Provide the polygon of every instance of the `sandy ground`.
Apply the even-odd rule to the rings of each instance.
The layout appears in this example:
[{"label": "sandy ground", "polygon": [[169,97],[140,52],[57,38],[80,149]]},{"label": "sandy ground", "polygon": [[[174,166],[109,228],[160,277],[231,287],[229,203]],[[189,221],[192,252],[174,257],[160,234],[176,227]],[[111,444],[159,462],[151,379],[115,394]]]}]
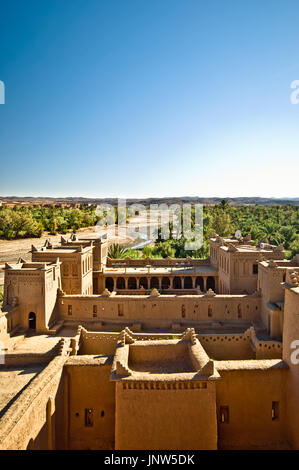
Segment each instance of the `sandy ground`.
[{"label": "sandy ground", "polygon": [[[49,239],[54,244],[58,244],[61,238],[61,234],[53,236],[46,233],[40,238],[30,238],[15,240],[0,240],[0,264],[4,264],[6,262],[16,262],[20,256],[21,257],[28,261],[31,259],[31,255],[29,251],[31,250],[31,246],[34,245],[38,248],[42,247],[46,240]],[[89,238],[107,233],[110,239],[109,232],[112,232],[112,228],[109,230],[100,229],[97,233],[94,226],[90,228],[85,228],[77,230],[77,235],[84,237]],[[65,235],[66,239],[70,236],[71,232]],[[117,238],[117,242],[126,242],[126,240],[118,240]]]}]

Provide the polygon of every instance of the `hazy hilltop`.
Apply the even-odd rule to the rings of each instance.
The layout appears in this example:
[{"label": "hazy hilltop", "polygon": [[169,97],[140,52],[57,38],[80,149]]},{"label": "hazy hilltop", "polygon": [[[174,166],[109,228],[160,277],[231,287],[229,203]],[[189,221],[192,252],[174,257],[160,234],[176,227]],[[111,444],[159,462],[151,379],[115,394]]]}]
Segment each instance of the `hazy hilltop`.
[{"label": "hazy hilltop", "polygon": [[[159,197],[155,198],[130,198],[126,199],[128,205],[135,203],[146,205],[163,203],[168,204],[201,203],[205,205],[213,205],[217,204],[224,199],[231,205],[285,205],[290,204],[295,205],[299,205],[299,198],[273,198],[251,197],[243,197],[227,198],[213,197],[209,198],[205,197],[193,197],[184,196],[180,197],[167,197],[163,198]],[[36,204],[40,202],[42,204],[107,204],[116,205],[119,199],[115,198],[95,198],[73,197],[60,197],[56,198],[52,197],[29,197],[7,196],[0,196],[0,202],[9,204],[18,203],[23,203],[28,204],[32,203]]]}]

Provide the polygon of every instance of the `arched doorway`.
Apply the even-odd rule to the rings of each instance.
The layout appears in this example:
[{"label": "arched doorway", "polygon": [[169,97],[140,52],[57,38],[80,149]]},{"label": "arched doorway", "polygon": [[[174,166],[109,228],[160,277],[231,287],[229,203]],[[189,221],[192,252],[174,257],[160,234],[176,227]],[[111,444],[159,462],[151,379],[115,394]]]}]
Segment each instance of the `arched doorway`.
[{"label": "arched doorway", "polygon": [[28,318],[28,323],[29,329],[35,330],[36,328],[36,314],[34,312],[30,312]]},{"label": "arched doorway", "polygon": [[139,281],[139,288],[143,288],[142,287],[145,289],[148,289],[148,282],[146,277],[141,277]]},{"label": "arched doorway", "polygon": [[107,278],[106,278],[105,282],[105,286],[108,291],[113,292],[114,288],[114,283],[113,278],[109,277]]},{"label": "arched doorway", "polygon": [[152,277],[151,280],[150,284],[150,288],[152,289],[154,288],[159,289],[159,281],[157,277]]},{"label": "arched doorway", "polygon": [[202,277],[201,276],[197,276],[199,277],[196,277],[195,286],[197,288],[199,287],[202,292],[204,289],[204,282]]},{"label": "arched doorway", "polygon": [[136,278],[132,277],[131,276],[128,280],[128,289],[134,290],[137,289],[137,285]]},{"label": "arched doorway", "polygon": [[174,277],[173,282],[173,289],[181,289],[181,279],[178,277]]},{"label": "arched doorway", "polygon": [[212,289],[215,293],[215,279],[213,277],[209,276],[207,279],[207,290]]},{"label": "arched doorway", "polygon": [[164,290],[169,288],[170,284],[170,281],[168,277],[163,277],[162,280],[162,289],[164,289]]},{"label": "arched doorway", "polygon": [[125,282],[124,278],[120,277],[118,278],[117,279],[117,289],[125,289]]},{"label": "arched doorway", "polygon": [[186,276],[184,279],[184,289],[192,289],[192,278],[190,276]]}]

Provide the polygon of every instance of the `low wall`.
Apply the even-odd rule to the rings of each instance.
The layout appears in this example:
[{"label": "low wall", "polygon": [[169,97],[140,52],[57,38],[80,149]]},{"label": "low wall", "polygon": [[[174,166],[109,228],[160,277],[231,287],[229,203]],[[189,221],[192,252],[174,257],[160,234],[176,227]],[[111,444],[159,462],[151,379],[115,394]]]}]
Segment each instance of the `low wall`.
[{"label": "low wall", "polygon": [[139,259],[133,258],[128,257],[123,259],[112,259],[108,257],[106,263],[107,267],[125,267],[123,266],[132,267],[139,267],[154,266],[158,267],[185,266],[211,266],[210,258],[205,259],[185,258],[143,258]]},{"label": "low wall", "polygon": [[255,359],[255,353],[251,346],[251,338],[250,333],[246,332],[242,334],[235,333],[231,334],[210,334],[198,335],[198,338],[209,356],[215,360],[232,360],[251,359]]},{"label": "low wall", "polygon": [[278,341],[268,340],[258,340],[253,328],[250,328],[243,333],[239,333],[205,334],[199,334],[197,336],[208,355],[213,359],[222,361],[227,360],[265,359],[282,359],[282,343]]},{"label": "low wall", "polygon": [[49,363],[56,355],[56,353],[51,354],[37,353],[8,353],[10,354],[5,354],[4,357],[5,366],[20,365],[40,364],[45,363]]},{"label": "low wall", "polygon": [[81,335],[80,342],[81,346],[78,352],[79,355],[95,355],[97,354],[114,355],[117,343],[120,337],[119,333],[98,333],[86,332],[83,330]]},{"label": "low wall", "polygon": [[219,295],[212,297],[202,295],[182,296],[169,295],[157,296],[112,296],[108,297],[102,296],[85,296],[65,295],[58,298],[57,306],[59,319],[64,320],[86,321],[113,322],[122,324],[140,322],[142,327],[159,328],[171,328],[173,322],[185,322],[191,324],[200,321],[247,321],[251,322],[259,319],[261,298],[256,296],[236,295]]},{"label": "low wall", "polygon": [[[255,343],[255,334],[249,329],[242,333],[218,333],[197,334],[196,336],[211,359],[223,361],[228,360],[266,359],[280,359],[282,355],[281,343],[274,341],[261,341],[262,346],[257,350]],[[79,355],[94,355],[105,354],[114,355],[117,343],[120,339],[120,333],[116,332],[105,332],[87,331],[83,328],[80,339],[80,348],[78,352]],[[159,333],[158,334],[152,333],[150,334],[134,332],[132,337],[139,341],[146,341],[168,339],[180,339],[181,334]]]}]

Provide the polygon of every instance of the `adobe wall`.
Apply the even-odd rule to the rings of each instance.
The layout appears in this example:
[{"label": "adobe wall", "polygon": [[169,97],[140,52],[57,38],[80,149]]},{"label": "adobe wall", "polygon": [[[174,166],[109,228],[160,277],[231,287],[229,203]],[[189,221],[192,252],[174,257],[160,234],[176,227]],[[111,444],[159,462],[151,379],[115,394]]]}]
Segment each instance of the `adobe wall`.
[{"label": "adobe wall", "polygon": [[17,306],[13,307],[9,307],[5,308],[2,310],[0,310],[0,341],[3,341],[9,338],[9,333],[18,325],[19,321],[19,308],[20,307]]},{"label": "adobe wall", "polygon": [[[41,270],[32,270],[28,269],[18,270],[11,269],[5,271],[5,280],[4,305],[9,305],[9,309],[15,301],[18,306],[18,317],[17,322],[23,327],[28,328],[28,318],[31,311],[36,314],[36,330],[40,332],[45,331],[48,326],[54,319],[53,314],[57,296],[57,290],[60,284],[60,278],[59,267],[54,266]],[[12,317],[12,322],[15,327],[15,321]]]},{"label": "adobe wall", "polygon": [[217,360],[230,360],[251,359],[255,359],[256,355],[255,352],[251,346],[251,334],[247,331],[242,334],[235,333],[229,334],[202,334],[196,335],[210,358]]},{"label": "adobe wall", "polygon": [[10,299],[16,298],[19,305],[19,321],[22,326],[28,327],[28,316],[30,312],[34,312],[36,315],[36,325],[38,330],[44,329],[45,321],[45,287],[44,272],[38,270],[31,272],[21,272],[13,270],[5,270],[4,305],[11,305],[12,300]]},{"label": "adobe wall", "polygon": [[[55,276],[53,276],[53,271],[45,271],[44,299],[45,311],[44,325],[47,329],[51,323],[53,323],[55,319],[55,311],[54,313],[57,297],[57,289],[60,287],[61,283],[60,273],[60,269],[54,266],[53,270],[55,269]],[[41,331],[46,329],[40,325],[39,319],[37,314],[37,329]],[[25,313],[25,321],[24,325],[28,328],[28,317]]]},{"label": "adobe wall", "polygon": [[81,295],[92,292],[92,248],[87,247],[80,251],[75,251],[68,254],[67,249],[59,251],[59,250],[32,251],[32,262],[54,262],[58,257],[61,262],[61,280],[62,290],[70,294],[81,294]]},{"label": "adobe wall", "polygon": [[[178,341],[175,346],[167,341],[160,340],[156,344],[149,341],[139,342],[135,344],[131,344],[129,348],[128,366],[134,370],[137,364],[141,362],[147,369],[147,365],[158,364],[165,367],[168,362],[176,362],[183,360],[191,364],[190,351],[189,352],[188,342],[184,341]],[[139,347],[141,343],[144,347]]]},{"label": "adobe wall", "polygon": [[[164,390],[156,388],[160,385],[154,382],[148,383],[146,389],[143,383],[132,383],[130,390],[128,382],[121,381],[116,383],[116,410],[115,449],[122,450],[139,449],[143,450],[154,449],[217,449],[217,435],[215,382],[211,381],[205,382],[207,388],[190,388],[190,382],[187,383],[189,389],[179,389],[178,383],[174,382],[170,383],[168,390],[166,384]],[[153,383],[153,389],[150,388]]]},{"label": "adobe wall", "polygon": [[[257,264],[258,252],[249,253],[235,252],[237,253],[225,252],[219,259],[219,283],[221,280],[231,294],[235,294],[247,292],[248,293],[253,293],[257,288],[257,283],[258,275],[253,273],[253,265]],[[220,264],[223,258],[224,266]],[[224,250],[220,250],[221,253]],[[225,265],[226,261],[227,265]]]},{"label": "adobe wall", "polygon": [[[212,359],[219,360],[230,360],[263,359],[267,358],[274,359],[282,358],[282,346],[280,342],[274,341],[264,341],[253,339],[250,328],[243,333],[213,333],[197,334],[196,336],[199,340],[207,353]],[[81,334],[79,355],[111,355],[115,354],[116,347],[120,337],[120,333],[116,332],[109,332],[87,331],[83,329]],[[146,341],[166,339],[179,339],[180,334],[166,333],[150,334],[139,332],[135,332],[133,338],[139,341]]]},{"label": "adobe wall", "polygon": [[257,338],[255,332],[251,327],[243,333],[238,333],[204,334],[196,335],[209,356],[213,359],[221,361],[228,360],[266,359],[282,359],[282,344],[280,341],[272,340],[262,340]]},{"label": "adobe wall", "polygon": [[80,343],[81,345],[78,354],[81,355],[96,355],[100,354],[107,355],[113,355],[115,352],[116,346],[119,339],[119,333],[102,333],[97,332],[93,334],[92,332],[86,332],[82,331],[82,335]]},{"label": "adobe wall", "polygon": [[299,348],[299,324],[298,320],[299,316],[299,290],[297,286],[297,289],[285,288],[285,309],[283,335],[283,358],[287,363],[289,367],[286,391],[288,399],[287,402],[287,411],[288,433],[289,439],[295,449],[299,449],[299,396],[298,392],[299,388],[299,353],[295,353]]},{"label": "adobe wall", "polygon": [[[88,449],[114,449],[115,420],[115,383],[109,381],[112,362],[112,356],[101,356],[101,358],[97,358],[93,356],[71,356],[65,366],[65,371],[67,375],[68,387],[68,415],[67,448],[72,450],[77,449],[83,450]],[[92,410],[92,426],[86,426],[85,417],[85,410]]]},{"label": "adobe wall", "polygon": [[[274,368],[279,366],[275,366],[276,360],[267,361],[251,361],[246,362],[236,361],[221,361],[214,363],[222,378],[216,384],[216,393],[218,424],[218,445],[220,449],[280,449],[289,447],[286,434],[286,388],[287,368]],[[229,406],[229,423],[220,423],[220,406]],[[279,401],[279,420],[272,420],[272,401]]]},{"label": "adobe wall", "polygon": [[148,266],[163,267],[174,267],[179,265],[184,266],[211,266],[210,258],[205,259],[193,258],[169,258],[171,257],[163,258],[132,258],[128,257],[123,259],[112,259],[108,257],[106,262],[107,267],[116,267],[123,268],[124,266],[131,267],[144,267]]},{"label": "adobe wall", "polygon": [[282,284],[284,277],[285,269],[281,268],[271,268],[267,267],[260,263],[259,266],[258,285],[262,290],[261,314],[261,318],[266,328],[270,331],[270,317],[269,319],[270,311],[268,304],[269,302],[273,303],[278,302],[282,302],[284,299],[284,290]]},{"label": "adobe wall", "polygon": [[4,312],[0,311],[0,341],[2,341],[6,340],[8,336],[7,333],[7,321],[6,312]]},{"label": "adobe wall", "polygon": [[[260,297],[250,296],[224,296],[218,295],[214,297],[198,296],[162,296],[158,297],[150,296],[119,296],[90,296],[86,297],[74,296],[62,296],[58,298],[57,307],[57,313],[60,319],[80,321],[109,321],[122,324],[139,322],[144,326],[152,328],[171,328],[173,321],[190,324],[200,321],[226,321],[239,320],[252,322],[259,319],[260,313]],[[93,314],[95,308],[97,313]],[[71,309],[72,314],[68,313]]]},{"label": "adobe wall", "polygon": [[61,438],[60,431],[63,427],[61,408],[63,396],[61,386],[62,369],[65,358],[58,356],[51,361],[32,381],[23,392],[19,395],[0,420],[0,450],[26,450],[27,448],[42,449],[50,449],[55,448]]}]

